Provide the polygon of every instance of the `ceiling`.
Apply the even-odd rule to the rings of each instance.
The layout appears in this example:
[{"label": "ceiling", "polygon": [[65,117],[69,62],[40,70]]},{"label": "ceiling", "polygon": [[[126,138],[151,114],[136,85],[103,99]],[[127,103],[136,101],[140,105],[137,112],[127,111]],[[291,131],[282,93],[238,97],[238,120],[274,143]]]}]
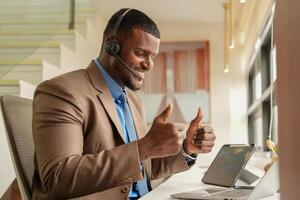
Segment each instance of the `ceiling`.
[{"label": "ceiling", "polygon": [[214,23],[223,21],[223,9],[222,4],[225,0],[148,0],[150,1],[142,0],[97,0],[98,9],[102,14],[104,18],[109,19],[112,14],[121,8],[134,8],[140,10],[144,12],[152,18],[155,22],[159,24],[164,23]]}]

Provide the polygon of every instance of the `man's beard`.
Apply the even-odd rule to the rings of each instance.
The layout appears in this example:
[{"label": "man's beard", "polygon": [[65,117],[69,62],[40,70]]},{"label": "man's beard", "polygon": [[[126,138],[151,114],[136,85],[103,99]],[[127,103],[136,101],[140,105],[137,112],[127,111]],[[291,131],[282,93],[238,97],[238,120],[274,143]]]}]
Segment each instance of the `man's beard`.
[{"label": "man's beard", "polygon": [[128,88],[134,91],[139,90],[142,88],[142,83],[138,82],[140,81],[134,80],[136,79],[135,75],[134,75],[129,72],[128,71],[127,77],[124,81],[124,85]]},{"label": "man's beard", "polygon": [[127,79],[125,82],[125,86],[130,89],[134,91],[140,90],[142,88],[142,84],[135,84],[133,80],[132,82],[132,79]]}]

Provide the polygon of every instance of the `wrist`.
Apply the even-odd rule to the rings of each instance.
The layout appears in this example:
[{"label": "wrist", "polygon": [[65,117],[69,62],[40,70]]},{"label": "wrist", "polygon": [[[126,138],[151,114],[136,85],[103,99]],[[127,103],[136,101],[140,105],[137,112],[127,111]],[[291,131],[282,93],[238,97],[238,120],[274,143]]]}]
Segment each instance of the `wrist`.
[{"label": "wrist", "polygon": [[194,154],[190,152],[188,148],[187,139],[184,139],[183,144],[182,142],[182,147],[183,151],[189,155],[190,155]]},{"label": "wrist", "polygon": [[139,156],[141,162],[147,159],[147,148],[145,142],[143,142],[143,139],[141,139],[137,141],[138,150]]},{"label": "wrist", "polygon": [[182,145],[181,150],[182,151],[180,151],[183,156],[184,156],[186,160],[190,160],[192,161],[196,160],[197,155],[195,152],[194,154],[189,152],[187,148],[187,146],[186,139],[185,139]]}]

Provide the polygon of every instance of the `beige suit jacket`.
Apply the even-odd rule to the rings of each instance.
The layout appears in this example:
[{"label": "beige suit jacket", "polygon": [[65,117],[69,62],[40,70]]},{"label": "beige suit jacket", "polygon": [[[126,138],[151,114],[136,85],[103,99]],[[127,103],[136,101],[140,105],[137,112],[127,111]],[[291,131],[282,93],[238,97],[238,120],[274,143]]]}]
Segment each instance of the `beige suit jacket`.
[{"label": "beige suit jacket", "polygon": [[[35,160],[36,169],[33,182],[33,199],[69,199],[73,198],[80,199],[127,199],[129,194],[132,183],[143,178],[141,173],[137,142],[125,144],[120,123],[112,96],[102,77],[101,73],[92,61],[87,69],[83,69],[65,74],[44,82],[37,87],[34,98],[33,107],[33,135],[36,153]],[[178,154],[164,159],[154,159],[145,161],[145,167],[148,178],[155,179],[167,176],[188,169],[187,165],[182,155]],[[146,135],[143,106],[139,98],[132,92],[127,90],[129,103],[139,139]]]}]

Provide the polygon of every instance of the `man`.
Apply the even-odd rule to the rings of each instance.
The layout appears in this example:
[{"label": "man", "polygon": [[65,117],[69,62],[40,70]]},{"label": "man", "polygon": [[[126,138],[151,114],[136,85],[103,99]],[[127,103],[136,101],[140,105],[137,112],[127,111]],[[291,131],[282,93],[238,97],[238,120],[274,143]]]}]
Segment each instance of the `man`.
[{"label": "man", "polygon": [[74,71],[41,83],[36,90],[33,105],[33,135],[36,153],[36,169],[33,182],[33,199],[137,199],[151,190],[150,180],[165,177],[187,169],[192,165],[195,159],[195,154],[210,152],[214,144],[215,136],[210,126],[198,128],[203,113],[198,109],[198,114],[191,123],[186,133],[186,137],[182,146],[179,134],[182,129],[182,125],[165,122],[172,111],[172,103],[156,117],[149,131],[146,133],[143,107],[141,101],[131,90],[137,90],[141,88],[145,72],[153,68],[153,59],[159,52],[160,34],[158,28],[150,18],[140,11],[133,9],[122,9],[111,17],[104,32],[102,47],[99,57],[91,62],[87,69]]}]

